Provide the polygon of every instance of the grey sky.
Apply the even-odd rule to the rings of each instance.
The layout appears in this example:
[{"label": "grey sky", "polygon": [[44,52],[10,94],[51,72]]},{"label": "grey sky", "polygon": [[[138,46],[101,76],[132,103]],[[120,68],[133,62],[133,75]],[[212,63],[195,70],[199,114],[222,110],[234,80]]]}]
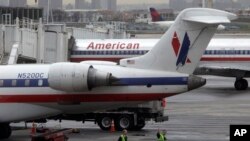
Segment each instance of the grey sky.
[{"label": "grey sky", "polygon": [[[153,3],[157,4],[158,3],[166,3],[169,1],[167,0],[117,0],[118,4],[142,4]],[[75,0],[73,0],[63,0],[66,2],[71,2]],[[92,0],[88,0],[86,1],[90,1]]]},{"label": "grey sky", "polygon": [[[117,3],[120,4],[149,4],[153,3],[155,4],[168,3],[169,0],[117,0]],[[64,1],[65,4],[70,3],[75,1],[73,0],[64,0]],[[31,4],[34,4],[35,0],[29,0],[27,1]],[[92,0],[86,0],[90,2]]]},{"label": "grey sky", "polygon": [[[164,4],[168,3],[169,0],[117,0],[117,3],[120,4],[157,4],[166,3]],[[63,0],[65,4],[71,3],[75,1],[73,0]],[[32,5],[33,4],[35,3],[35,0],[28,0],[28,3]],[[92,0],[85,0],[90,2]]]}]

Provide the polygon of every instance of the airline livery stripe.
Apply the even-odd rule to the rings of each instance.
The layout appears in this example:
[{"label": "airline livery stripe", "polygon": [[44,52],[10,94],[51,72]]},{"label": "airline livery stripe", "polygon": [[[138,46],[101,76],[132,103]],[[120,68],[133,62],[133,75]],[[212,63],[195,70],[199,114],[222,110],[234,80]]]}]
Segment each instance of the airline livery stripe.
[{"label": "airline livery stripe", "polygon": [[249,55],[250,54],[250,50],[206,50],[204,54],[207,55]]},{"label": "airline livery stripe", "polygon": [[[218,57],[214,57],[210,56],[212,57],[203,57],[202,56],[201,61],[250,61],[250,57],[224,57],[225,56]],[[79,58],[72,58],[70,59],[72,63],[73,62],[78,62],[92,60],[104,61],[108,61],[119,62],[120,59],[124,59],[122,58],[114,58],[116,57],[110,58],[99,58],[85,57],[81,57],[83,58],[77,57]]]},{"label": "airline livery stripe", "polygon": [[108,51],[104,50],[99,50],[95,51],[97,50],[80,51],[75,50],[73,51],[72,51],[71,55],[142,55],[148,52],[148,50],[116,50],[112,51],[106,50]]},{"label": "airline livery stripe", "polygon": [[123,94],[119,93],[113,94],[73,94],[67,93],[69,94],[58,94],[34,95],[1,95],[0,98],[0,102],[3,103],[63,103],[70,103],[89,102],[111,102],[130,101],[147,101],[156,100],[167,97],[175,95],[175,93],[131,93]]},{"label": "airline livery stripe", "polygon": [[46,79],[0,79],[0,88],[3,87],[48,87],[48,80]]},{"label": "airline livery stripe", "polygon": [[[155,78],[121,78],[120,81],[116,82],[115,86],[116,85],[126,85],[130,86],[141,85],[186,85],[187,83],[188,78],[186,77],[157,77]],[[1,83],[0,88],[13,87],[49,87],[48,79],[0,79]]]},{"label": "airline livery stripe", "polygon": [[75,58],[70,58],[70,61],[73,62],[90,61],[89,60],[105,61],[108,61],[117,62],[122,59],[124,59],[119,57],[120,58],[111,57],[113,58],[105,58],[107,57],[103,58],[98,58],[94,57],[96,58],[88,57],[84,57],[78,58],[80,57],[77,58],[73,57]]},{"label": "airline livery stripe", "polygon": [[[83,55],[81,56],[88,55],[117,55],[115,56],[124,55],[142,55],[148,52],[148,50],[121,50],[123,51],[116,50],[112,51],[108,50],[109,51],[101,50],[89,50],[85,51],[75,50],[73,51],[72,51],[71,55]],[[206,50],[204,54],[205,55],[250,55],[250,50]]]},{"label": "airline livery stripe", "polygon": [[250,61],[250,57],[203,57],[202,56],[201,61]]},{"label": "airline livery stripe", "polygon": [[186,85],[188,80],[188,78],[186,77],[176,77],[170,78],[172,77],[169,77],[165,78],[124,78],[120,81],[118,82],[125,85]]}]

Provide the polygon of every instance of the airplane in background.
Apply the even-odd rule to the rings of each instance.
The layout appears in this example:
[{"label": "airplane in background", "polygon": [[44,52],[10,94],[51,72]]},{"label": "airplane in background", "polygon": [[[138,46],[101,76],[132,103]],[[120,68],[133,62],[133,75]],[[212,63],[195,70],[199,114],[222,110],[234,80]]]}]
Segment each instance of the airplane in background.
[{"label": "airplane in background", "polygon": [[[236,78],[234,86],[236,90],[244,90],[248,88],[248,83],[245,77],[250,77],[250,69],[249,65],[250,61],[250,39],[246,38],[230,38],[213,38],[210,42],[206,50],[201,58],[200,62],[196,68],[194,74],[199,75],[212,75],[228,77],[234,77]],[[146,54],[160,39],[107,39],[103,40],[97,39],[92,40],[86,39],[88,40],[76,40],[76,46],[72,49],[70,60],[73,62],[79,62],[89,60],[100,60],[117,62],[121,59],[125,58],[134,57]]]},{"label": "airplane in background", "polygon": [[[250,61],[249,55],[250,53],[250,49],[249,45],[250,43],[250,39],[244,38],[239,39],[233,38],[216,38],[211,40],[209,44],[207,49],[201,59],[201,61],[193,74],[202,75],[212,75],[230,77],[235,77],[236,79],[234,84],[235,90],[246,90],[248,87],[248,81],[243,77],[250,77],[250,67],[242,66],[242,64],[244,65]],[[96,39],[92,40],[86,39],[88,40],[76,40],[77,44],[73,50],[71,54],[70,60],[73,62],[78,62],[88,60],[90,59],[95,60],[101,60],[112,61],[116,62],[121,59],[124,58],[139,56],[145,54],[157,43],[159,39],[110,39],[100,40]],[[170,27],[174,21],[162,21],[162,18],[158,11],[154,8],[150,8],[152,20],[155,24],[158,24],[163,27]],[[223,30],[226,28],[222,25],[219,25],[217,30]]]},{"label": "airplane in background", "polygon": [[121,59],[118,64],[111,62],[106,62],[90,61],[78,63],[72,63],[66,62],[50,64],[36,65],[14,65],[0,66],[1,71],[0,76],[0,138],[8,138],[11,134],[10,122],[24,121],[38,119],[60,114],[77,114],[119,107],[129,104],[135,104],[147,101],[156,100],[182,93],[202,86],[207,82],[203,78],[191,75],[199,61],[201,56],[210,40],[214,34],[219,23],[229,23],[231,20],[236,19],[236,15],[223,11],[211,9],[192,8],[181,11],[174,24],[148,53],[139,57],[125,59]]},{"label": "airplane in background", "polygon": [[175,22],[173,21],[165,21],[160,14],[155,8],[149,8],[149,9],[151,16],[152,19],[150,23],[149,21],[148,24],[152,25],[156,25],[161,27],[165,27],[163,28],[168,27],[168,28]]},{"label": "airplane in background", "polygon": [[[149,9],[151,16],[152,19],[150,23],[149,21],[148,24],[153,25],[154,25],[164,28],[168,28],[175,22],[173,21],[168,21],[164,20],[160,14],[156,9],[151,7],[150,9],[149,7]],[[217,30],[221,31],[219,30],[224,30],[227,28],[223,25],[219,25],[217,29]]]}]

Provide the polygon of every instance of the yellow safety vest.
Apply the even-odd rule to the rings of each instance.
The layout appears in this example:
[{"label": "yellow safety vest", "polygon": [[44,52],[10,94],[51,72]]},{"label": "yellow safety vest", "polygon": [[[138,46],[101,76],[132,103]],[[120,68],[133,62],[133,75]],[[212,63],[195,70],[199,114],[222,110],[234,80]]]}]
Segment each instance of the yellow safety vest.
[{"label": "yellow safety vest", "polygon": [[121,139],[122,141],[126,141],[125,138],[125,136],[123,135],[121,135]]},{"label": "yellow safety vest", "polygon": [[160,133],[160,138],[159,136],[158,141],[164,141],[164,135]]}]

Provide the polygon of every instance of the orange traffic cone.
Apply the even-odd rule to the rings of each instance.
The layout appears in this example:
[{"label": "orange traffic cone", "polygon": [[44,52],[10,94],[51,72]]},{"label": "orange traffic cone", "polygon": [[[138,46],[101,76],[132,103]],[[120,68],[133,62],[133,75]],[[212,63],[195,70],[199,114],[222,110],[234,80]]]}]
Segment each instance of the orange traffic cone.
[{"label": "orange traffic cone", "polygon": [[115,132],[115,129],[114,120],[112,120],[111,125],[110,132]]},{"label": "orange traffic cone", "polygon": [[31,134],[33,134],[33,136],[36,132],[36,126],[34,122],[32,123]]}]

